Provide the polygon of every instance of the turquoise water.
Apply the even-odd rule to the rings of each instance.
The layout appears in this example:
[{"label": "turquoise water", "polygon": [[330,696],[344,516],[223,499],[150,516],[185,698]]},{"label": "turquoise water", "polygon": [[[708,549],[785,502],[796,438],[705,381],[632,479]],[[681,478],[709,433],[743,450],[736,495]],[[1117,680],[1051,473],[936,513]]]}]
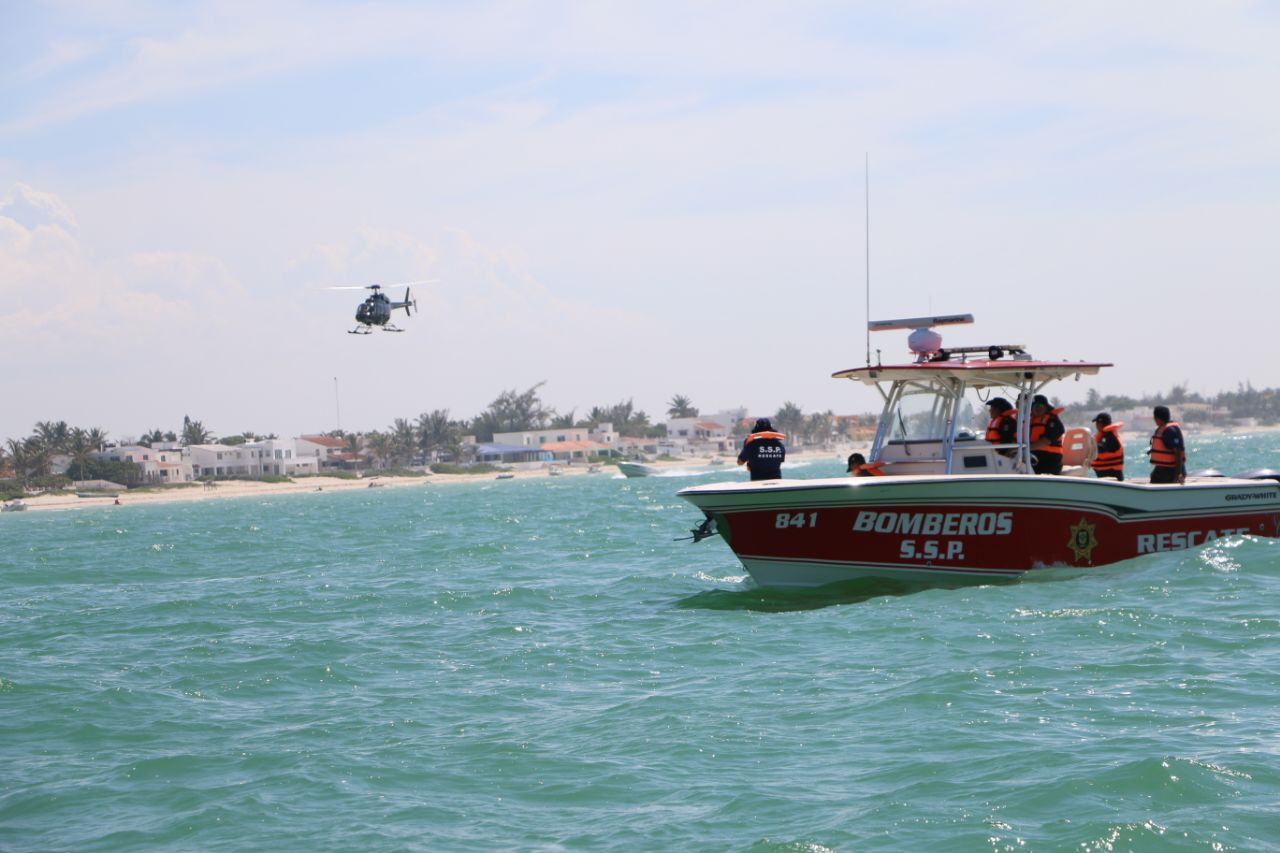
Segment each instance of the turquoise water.
[{"label": "turquoise water", "polygon": [[[675,542],[699,518],[674,492],[686,484],[742,475],[724,471],[696,477],[564,477],[0,516],[0,850],[927,850],[1280,850],[1280,541],[1236,539],[1084,572],[1044,575],[1018,583],[887,596],[844,590],[786,594],[756,590],[721,541]],[[1280,463],[1280,436],[1227,436],[1192,443],[1192,466],[1236,470]],[[834,475],[842,468],[832,460],[790,470],[790,476]]]}]

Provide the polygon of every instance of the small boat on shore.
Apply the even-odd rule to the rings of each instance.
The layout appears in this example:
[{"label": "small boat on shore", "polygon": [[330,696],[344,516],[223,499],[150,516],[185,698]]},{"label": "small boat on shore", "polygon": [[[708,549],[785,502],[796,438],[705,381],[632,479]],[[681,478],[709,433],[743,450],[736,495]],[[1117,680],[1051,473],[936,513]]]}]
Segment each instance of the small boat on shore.
[{"label": "small boat on shore", "polygon": [[0,511],[7,512],[11,512],[24,511],[28,509],[27,505],[20,499],[16,499],[5,503],[0,507]]},{"label": "small boat on shore", "polygon": [[[719,532],[760,587],[810,587],[867,578],[931,585],[954,585],[1014,577],[1044,567],[1096,567],[1155,552],[1184,549],[1239,535],[1280,537],[1280,487],[1273,472],[1249,472],[1251,477],[1191,476],[1181,485],[1088,477],[1089,454],[1081,447],[1059,475],[1034,475],[1030,439],[1032,398],[1051,382],[1095,375],[1110,363],[1036,360],[1020,345],[945,348],[932,326],[973,321],[963,315],[871,323],[871,330],[915,329],[908,341],[917,361],[905,364],[876,364],[832,374],[878,388],[885,402],[868,461],[882,476],[719,483],[684,488],[677,494],[701,510],[706,520],[694,531],[694,542]],[[1016,401],[1017,439],[1013,444],[991,444],[982,437],[985,403],[1001,393]]]},{"label": "small boat on shore", "polygon": [[618,462],[617,466],[620,472],[626,477],[631,478],[652,476],[658,473],[659,469],[654,466],[636,462]]}]

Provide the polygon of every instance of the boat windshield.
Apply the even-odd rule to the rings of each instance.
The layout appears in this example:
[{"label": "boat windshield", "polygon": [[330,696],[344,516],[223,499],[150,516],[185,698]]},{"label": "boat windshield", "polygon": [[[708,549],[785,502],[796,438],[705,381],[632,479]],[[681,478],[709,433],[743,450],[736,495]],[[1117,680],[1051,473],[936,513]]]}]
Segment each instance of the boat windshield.
[{"label": "boat windshield", "polygon": [[945,439],[949,431],[950,399],[939,393],[936,388],[923,385],[905,384],[889,409],[889,426],[888,441],[893,442],[936,441]]}]

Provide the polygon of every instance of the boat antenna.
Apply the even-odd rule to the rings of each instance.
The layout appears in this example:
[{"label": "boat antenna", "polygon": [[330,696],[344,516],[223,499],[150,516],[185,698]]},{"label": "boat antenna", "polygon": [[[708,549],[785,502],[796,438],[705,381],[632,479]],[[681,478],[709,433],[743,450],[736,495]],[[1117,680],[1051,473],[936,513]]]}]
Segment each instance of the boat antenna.
[{"label": "boat antenna", "polygon": [[864,218],[865,226],[865,316],[867,321],[866,338],[866,365],[870,367],[870,256],[869,233],[869,153],[864,152],[864,192],[865,214]]}]

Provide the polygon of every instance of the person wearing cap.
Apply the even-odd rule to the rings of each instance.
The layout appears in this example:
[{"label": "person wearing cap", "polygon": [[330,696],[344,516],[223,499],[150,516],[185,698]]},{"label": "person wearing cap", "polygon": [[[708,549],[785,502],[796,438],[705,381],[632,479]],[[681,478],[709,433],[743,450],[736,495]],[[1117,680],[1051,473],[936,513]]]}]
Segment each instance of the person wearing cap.
[{"label": "person wearing cap", "polygon": [[[995,444],[1017,444],[1017,412],[1007,399],[1000,397],[995,397],[990,400],[987,405],[990,418],[985,437],[987,442]],[[1007,448],[996,451],[1005,456],[1012,457],[1016,456],[1016,449]]]},{"label": "person wearing cap", "polygon": [[1152,437],[1149,451],[1150,461],[1153,466],[1150,482],[1154,484],[1184,483],[1186,472],[1186,455],[1184,438],[1178,424],[1172,421],[1169,409],[1163,405],[1154,407],[1153,413],[1156,429]]},{"label": "person wearing cap", "polygon": [[851,476],[855,477],[878,476],[883,476],[882,463],[867,463],[865,456],[859,452],[854,452],[847,458],[847,473]]},{"label": "person wearing cap", "polygon": [[746,465],[750,473],[751,481],[781,479],[781,465],[785,458],[784,434],[774,431],[771,422],[768,418],[761,418],[756,421],[751,434],[747,436],[737,460],[739,465]]},{"label": "person wearing cap", "polygon": [[1113,478],[1123,482],[1124,450],[1119,431],[1123,426],[1122,422],[1113,423],[1110,414],[1102,411],[1092,420],[1096,428],[1095,441],[1097,452],[1091,464],[1092,469],[1098,478]]},{"label": "person wearing cap", "polygon": [[1066,429],[1058,416],[1062,410],[1052,408],[1046,396],[1037,394],[1033,397],[1029,433],[1030,449],[1033,455],[1033,473],[1056,475],[1061,473],[1063,464],[1063,438]]}]

